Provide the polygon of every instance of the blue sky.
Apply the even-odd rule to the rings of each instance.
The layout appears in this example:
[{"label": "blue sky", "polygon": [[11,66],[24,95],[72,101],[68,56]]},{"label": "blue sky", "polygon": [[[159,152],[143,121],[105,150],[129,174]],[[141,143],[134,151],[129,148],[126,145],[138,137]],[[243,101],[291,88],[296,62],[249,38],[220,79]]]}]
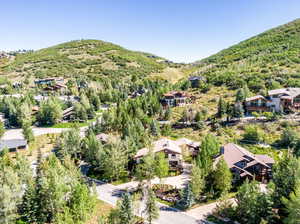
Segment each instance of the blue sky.
[{"label": "blue sky", "polygon": [[31,49],[37,49],[46,47],[70,40],[81,39],[98,39],[116,43],[129,49],[150,52],[178,62],[191,62],[208,56],[241,41],[266,30],[293,20],[300,17],[300,0],[294,0],[170,0],[35,0],[12,0],[1,2],[0,9],[0,50]]}]

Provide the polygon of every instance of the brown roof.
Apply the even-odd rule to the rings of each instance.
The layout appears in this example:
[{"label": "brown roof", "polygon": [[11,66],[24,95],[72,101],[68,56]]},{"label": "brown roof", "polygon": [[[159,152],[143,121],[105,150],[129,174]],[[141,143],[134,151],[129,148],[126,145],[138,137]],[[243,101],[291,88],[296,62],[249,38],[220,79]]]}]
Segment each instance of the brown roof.
[{"label": "brown roof", "polygon": [[[249,162],[246,167],[252,166],[258,163],[263,165],[267,167],[270,167],[265,163],[274,163],[273,159],[266,155],[255,155],[243,148],[237,145],[232,143],[229,143],[222,147],[222,149],[221,154],[226,162],[229,168],[231,168],[235,167],[235,164],[241,161],[249,161]],[[254,160],[250,162],[249,160]]]}]

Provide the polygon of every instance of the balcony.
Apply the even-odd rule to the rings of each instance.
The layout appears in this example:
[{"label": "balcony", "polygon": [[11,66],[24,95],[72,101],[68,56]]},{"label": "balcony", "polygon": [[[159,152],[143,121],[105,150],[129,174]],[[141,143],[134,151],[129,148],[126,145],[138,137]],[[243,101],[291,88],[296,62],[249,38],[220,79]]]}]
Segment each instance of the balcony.
[{"label": "balcony", "polygon": [[247,106],[246,109],[248,111],[269,111],[269,108],[265,106],[255,106],[249,105],[251,106]]}]

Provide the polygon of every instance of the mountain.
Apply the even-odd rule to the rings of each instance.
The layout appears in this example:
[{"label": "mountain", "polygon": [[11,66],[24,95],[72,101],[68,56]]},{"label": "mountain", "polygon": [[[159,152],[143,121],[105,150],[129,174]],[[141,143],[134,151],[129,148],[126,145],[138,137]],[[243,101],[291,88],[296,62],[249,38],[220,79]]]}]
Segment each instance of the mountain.
[{"label": "mountain", "polygon": [[194,63],[188,67],[187,72],[194,74],[202,74],[208,76],[213,83],[217,85],[225,85],[233,87],[237,87],[246,82],[253,91],[259,91],[260,89],[271,88],[275,86],[300,86],[300,19],[267,31],[237,44],[214,55]]},{"label": "mountain", "polygon": [[163,73],[165,69],[173,66],[173,63],[163,58],[150,54],[141,52],[131,51],[114,44],[97,40],[79,40],[61,44],[51,47],[31,52],[21,53],[7,60],[7,59],[0,61],[0,74],[7,76],[10,79],[16,79],[29,77],[40,78],[50,76],[58,76],[71,77],[77,75],[92,76],[105,76],[109,78],[114,78],[121,79],[133,75],[145,77],[152,74]]}]

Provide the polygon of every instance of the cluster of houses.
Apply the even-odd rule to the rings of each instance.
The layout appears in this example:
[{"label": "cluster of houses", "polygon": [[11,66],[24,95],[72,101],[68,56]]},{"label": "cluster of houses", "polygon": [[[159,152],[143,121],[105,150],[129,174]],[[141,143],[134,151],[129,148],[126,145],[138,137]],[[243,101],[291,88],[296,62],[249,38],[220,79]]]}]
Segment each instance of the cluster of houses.
[{"label": "cluster of houses", "polygon": [[65,80],[61,77],[49,77],[51,78],[39,79],[35,80],[34,82],[37,87],[41,88],[45,91],[64,91],[68,88],[67,87],[65,84]]},{"label": "cluster of houses", "polygon": [[[220,153],[216,156],[214,160],[214,165],[222,158],[224,159],[232,173],[235,181],[239,180],[250,179],[254,179],[260,181],[265,182],[269,181],[272,177],[272,167],[274,163],[273,159],[267,155],[257,154],[253,154],[240,146],[232,143],[228,143],[220,148]],[[185,138],[182,138],[177,140],[173,140],[166,138],[162,138],[152,143],[152,147],[147,148],[143,148],[138,151],[134,157],[137,163],[141,162],[143,157],[151,151],[155,153],[163,152],[168,160],[170,170],[182,170],[184,165],[183,156],[183,150],[188,150],[194,158],[198,154],[200,147],[200,142],[195,142]]]},{"label": "cluster of houses", "polygon": [[297,110],[300,109],[300,88],[283,88],[281,89],[277,89],[268,91],[268,95],[267,96],[257,95],[252,97],[246,98],[245,103],[245,108],[247,113],[250,114],[253,112],[292,112]]}]

